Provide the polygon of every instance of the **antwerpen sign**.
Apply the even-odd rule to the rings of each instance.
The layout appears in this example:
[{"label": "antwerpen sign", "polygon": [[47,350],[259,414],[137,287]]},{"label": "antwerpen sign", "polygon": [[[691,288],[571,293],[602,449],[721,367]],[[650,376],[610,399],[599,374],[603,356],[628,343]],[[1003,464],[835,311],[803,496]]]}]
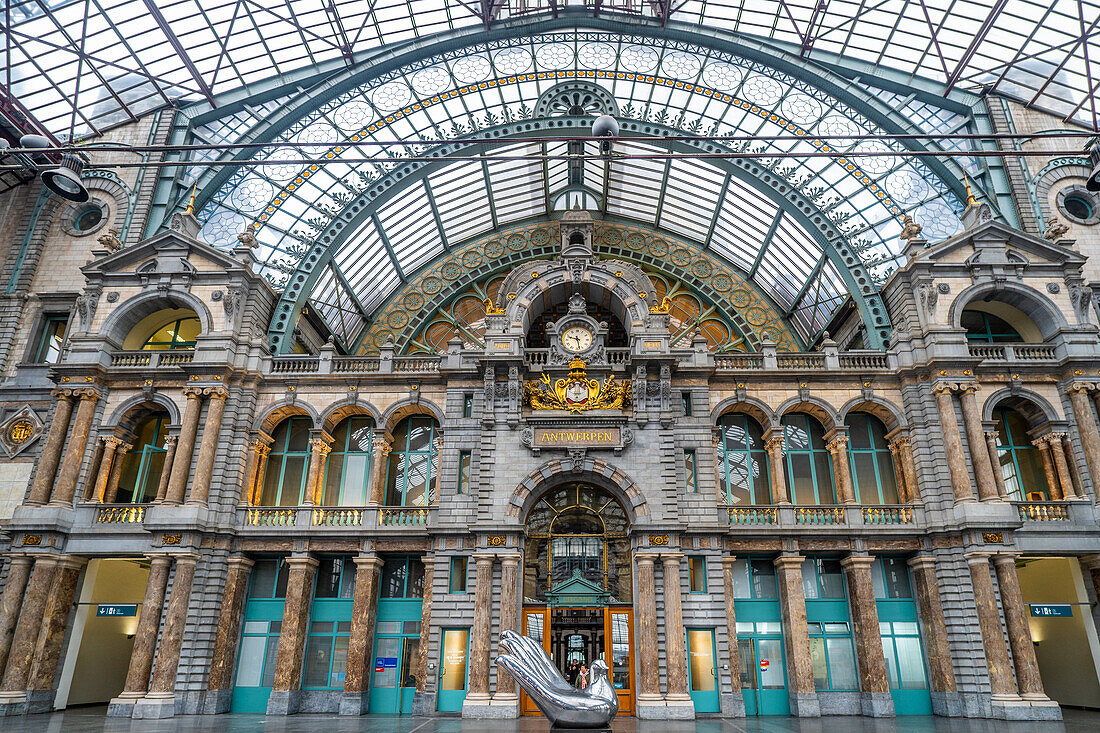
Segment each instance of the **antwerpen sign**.
[{"label": "antwerpen sign", "polygon": [[534,448],[619,448],[622,444],[620,427],[606,427],[602,426],[590,428],[578,427],[556,428],[538,427],[534,429],[533,442]]}]

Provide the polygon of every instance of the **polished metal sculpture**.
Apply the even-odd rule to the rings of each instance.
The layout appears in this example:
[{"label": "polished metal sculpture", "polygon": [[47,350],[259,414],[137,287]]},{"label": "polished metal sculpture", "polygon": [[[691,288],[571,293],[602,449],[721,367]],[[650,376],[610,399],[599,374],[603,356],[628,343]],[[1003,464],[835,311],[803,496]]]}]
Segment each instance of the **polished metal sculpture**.
[{"label": "polished metal sculpture", "polygon": [[585,689],[578,689],[569,684],[555,666],[539,642],[511,631],[504,631],[500,644],[506,653],[497,657],[496,663],[513,677],[548,719],[555,730],[608,728],[618,711],[618,697],[608,678],[608,665],[602,660],[592,661],[589,675],[589,683]]}]

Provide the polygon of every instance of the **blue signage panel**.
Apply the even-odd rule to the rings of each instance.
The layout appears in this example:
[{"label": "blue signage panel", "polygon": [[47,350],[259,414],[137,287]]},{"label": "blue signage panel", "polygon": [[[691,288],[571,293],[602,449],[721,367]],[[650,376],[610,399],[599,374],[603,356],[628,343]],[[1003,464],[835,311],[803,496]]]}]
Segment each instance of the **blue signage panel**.
[{"label": "blue signage panel", "polygon": [[1058,618],[1068,618],[1073,616],[1071,604],[1029,604],[1032,617]]},{"label": "blue signage panel", "polygon": [[137,615],[137,610],[138,604],[97,604],[96,617],[132,617]]},{"label": "blue signage panel", "polygon": [[386,668],[397,668],[397,657],[377,657],[375,664],[376,671]]}]

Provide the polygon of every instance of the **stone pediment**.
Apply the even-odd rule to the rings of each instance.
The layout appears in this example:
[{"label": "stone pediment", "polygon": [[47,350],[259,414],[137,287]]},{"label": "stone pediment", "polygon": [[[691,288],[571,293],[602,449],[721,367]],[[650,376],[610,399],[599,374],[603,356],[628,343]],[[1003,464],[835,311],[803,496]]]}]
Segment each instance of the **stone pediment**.
[{"label": "stone pediment", "polygon": [[996,221],[989,221],[930,248],[919,259],[935,264],[950,264],[983,265],[1004,264],[1014,267],[1048,265],[1082,265],[1086,259],[1069,246],[1073,240],[1063,240],[1065,244],[1051,242]]},{"label": "stone pediment", "polygon": [[558,583],[546,594],[548,604],[552,606],[565,607],[602,606],[607,605],[610,595],[603,587],[584,578],[581,574],[579,569],[575,569],[571,577]]},{"label": "stone pediment", "polygon": [[189,276],[204,273],[240,271],[246,264],[232,254],[198,241],[185,237],[174,231],[166,231],[113,253],[98,257],[81,269],[90,277],[107,275],[134,274],[149,275],[155,273],[161,275],[179,274]]}]

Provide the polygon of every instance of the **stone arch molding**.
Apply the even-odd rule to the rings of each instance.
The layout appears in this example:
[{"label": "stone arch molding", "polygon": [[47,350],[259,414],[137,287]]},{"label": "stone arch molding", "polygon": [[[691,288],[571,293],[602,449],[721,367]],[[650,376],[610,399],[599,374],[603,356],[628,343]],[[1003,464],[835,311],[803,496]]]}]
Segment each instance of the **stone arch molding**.
[{"label": "stone arch molding", "polygon": [[984,282],[973,285],[959,293],[951,305],[948,317],[948,323],[952,328],[962,329],[961,318],[967,305],[985,296],[990,296],[995,300],[1014,306],[1031,318],[1045,340],[1053,338],[1059,330],[1070,326],[1063,311],[1048,297],[1035,288],[1010,281],[1002,282]]},{"label": "stone arch molding", "polygon": [[881,397],[871,395],[854,398],[842,405],[837,414],[837,420],[838,424],[844,424],[849,414],[856,412],[862,412],[872,415],[882,421],[889,431],[907,427],[904,413],[893,403]]},{"label": "stone arch molding", "polygon": [[587,480],[610,491],[621,501],[629,516],[632,523],[649,519],[651,510],[642,492],[636,483],[620,469],[602,460],[586,455],[579,471],[575,470],[573,461],[569,458],[552,459],[527,475],[518,485],[511,495],[505,513],[508,518],[519,522],[523,521],[536,500],[549,490],[565,482],[577,480]]},{"label": "stone arch molding", "polygon": [[1037,423],[1046,422],[1056,422],[1062,419],[1058,412],[1048,400],[1034,391],[1024,388],[1014,388],[1010,386],[996,391],[987,398],[983,406],[983,421],[990,421],[994,420],[993,411],[1008,398],[1015,398],[1022,402],[1029,403],[1033,414],[1024,416],[1030,419],[1038,416],[1042,420],[1032,420]]},{"label": "stone arch molding", "polygon": [[779,416],[771,407],[761,400],[746,395],[730,397],[720,402],[712,411],[712,421],[715,426],[721,418],[728,414],[744,414],[754,419],[764,431],[779,425]]},{"label": "stone arch molding", "polygon": [[148,395],[141,394],[130,397],[115,408],[110,418],[102,423],[104,427],[119,427],[123,419],[136,408],[154,405],[163,409],[169,414],[170,425],[180,425],[181,415],[179,407],[175,401],[165,394],[160,392],[154,392]]},{"label": "stone arch molding", "polygon": [[389,406],[378,419],[377,426],[390,433],[403,418],[415,415],[423,415],[433,417],[441,428],[445,420],[444,410],[430,400],[415,398],[405,398]]}]

